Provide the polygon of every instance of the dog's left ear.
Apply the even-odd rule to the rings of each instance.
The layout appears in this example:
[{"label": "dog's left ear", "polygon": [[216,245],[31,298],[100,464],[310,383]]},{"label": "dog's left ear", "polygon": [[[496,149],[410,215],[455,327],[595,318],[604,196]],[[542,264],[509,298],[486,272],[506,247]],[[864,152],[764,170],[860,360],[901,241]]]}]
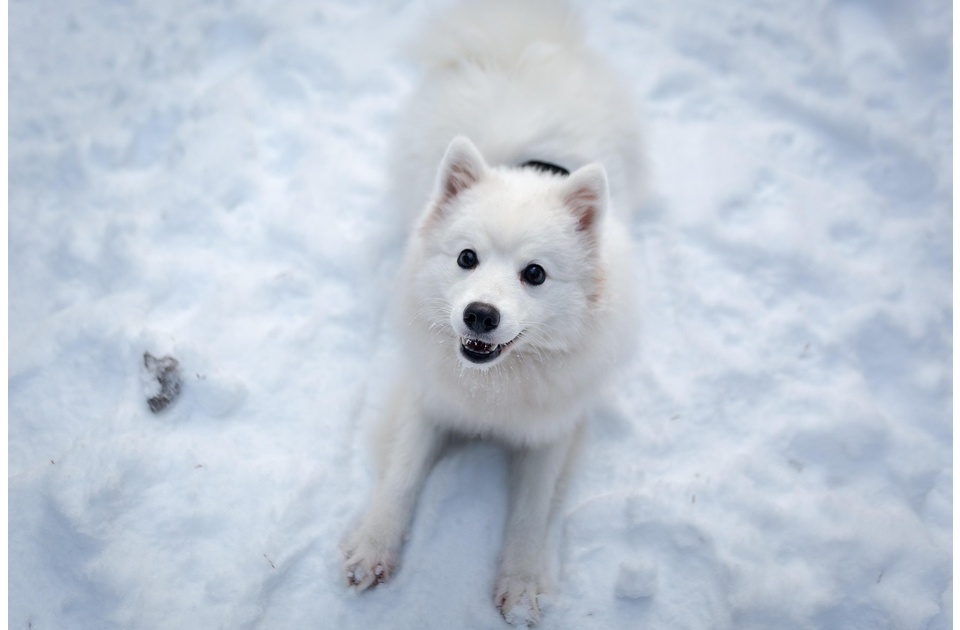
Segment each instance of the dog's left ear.
[{"label": "dog's left ear", "polygon": [[564,185],[564,202],[573,213],[577,220],[577,231],[592,232],[608,205],[608,183],[606,171],[600,164],[592,163],[577,170],[568,177]]},{"label": "dog's left ear", "polygon": [[443,205],[480,180],[486,172],[488,167],[479,151],[470,140],[463,136],[457,136],[451,141],[441,162],[438,174],[436,198],[438,207]]}]

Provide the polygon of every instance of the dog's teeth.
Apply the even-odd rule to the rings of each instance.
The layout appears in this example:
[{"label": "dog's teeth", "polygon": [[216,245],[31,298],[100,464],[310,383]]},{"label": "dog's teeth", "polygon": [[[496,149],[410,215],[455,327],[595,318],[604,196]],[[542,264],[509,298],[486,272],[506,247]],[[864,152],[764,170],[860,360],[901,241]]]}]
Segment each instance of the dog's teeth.
[{"label": "dog's teeth", "polygon": [[479,340],[464,338],[462,341],[463,345],[468,349],[474,352],[483,354],[492,352],[497,347],[493,344],[490,344]]}]

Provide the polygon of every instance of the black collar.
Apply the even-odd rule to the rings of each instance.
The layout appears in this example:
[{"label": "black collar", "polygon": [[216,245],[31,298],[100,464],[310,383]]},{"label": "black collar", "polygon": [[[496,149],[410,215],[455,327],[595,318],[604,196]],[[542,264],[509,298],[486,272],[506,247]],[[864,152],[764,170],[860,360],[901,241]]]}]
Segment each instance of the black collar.
[{"label": "black collar", "polygon": [[551,173],[555,175],[566,176],[570,176],[570,171],[563,167],[556,164],[539,160],[529,160],[520,164],[520,168],[534,168],[540,171]]}]

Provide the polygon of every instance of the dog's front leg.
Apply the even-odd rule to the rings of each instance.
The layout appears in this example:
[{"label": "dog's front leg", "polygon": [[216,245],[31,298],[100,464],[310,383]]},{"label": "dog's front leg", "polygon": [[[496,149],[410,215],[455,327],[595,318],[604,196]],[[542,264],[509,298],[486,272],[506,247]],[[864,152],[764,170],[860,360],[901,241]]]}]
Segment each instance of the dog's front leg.
[{"label": "dog's front leg", "polygon": [[397,397],[391,429],[385,437],[384,461],[381,476],[371,502],[357,528],[346,538],[343,547],[346,558],[344,569],[347,583],[361,591],[387,580],[396,569],[403,540],[412,518],[415,506],[425,479],[435,459],[441,443],[441,432],[423,417],[421,411],[408,394],[402,394]]},{"label": "dog's front leg", "polygon": [[513,453],[511,463],[511,488],[509,513],[501,555],[495,602],[505,619],[512,624],[534,625],[540,619],[536,596],[542,591],[545,569],[545,541],[559,481],[564,470],[575,435],[570,435],[555,443],[539,447],[518,449]]}]

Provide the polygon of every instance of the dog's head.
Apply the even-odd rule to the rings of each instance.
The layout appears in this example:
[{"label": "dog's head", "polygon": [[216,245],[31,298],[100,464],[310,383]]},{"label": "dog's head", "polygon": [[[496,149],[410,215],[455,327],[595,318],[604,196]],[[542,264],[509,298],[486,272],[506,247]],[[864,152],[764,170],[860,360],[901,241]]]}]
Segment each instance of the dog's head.
[{"label": "dog's head", "polygon": [[432,340],[458,355],[464,366],[484,368],[517,358],[543,359],[548,354],[570,350],[581,343],[604,285],[598,259],[601,220],[607,207],[607,177],[600,165],[587,165],[566,177],[535,170],[489,167],[471,141],[459,136],[450,144],[440,166],[434,195],[420,222],[415,238],[419,253],[413,272],[416,318],[433,333]]}]

